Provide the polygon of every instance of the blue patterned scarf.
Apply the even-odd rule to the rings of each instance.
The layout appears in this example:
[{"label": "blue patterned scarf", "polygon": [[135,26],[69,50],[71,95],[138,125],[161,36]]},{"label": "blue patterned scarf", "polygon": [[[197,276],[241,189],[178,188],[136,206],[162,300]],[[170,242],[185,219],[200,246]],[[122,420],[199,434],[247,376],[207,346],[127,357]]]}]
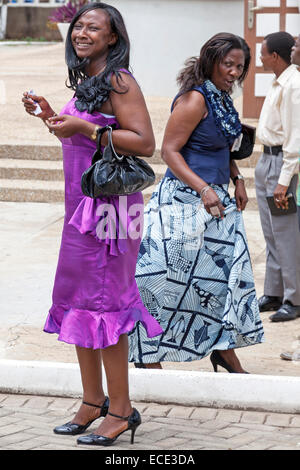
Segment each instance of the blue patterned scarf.
[{"label": "blue patterned scarf", "polygon": [[226,92],[218,89],[210,80],[206,80],[202,85],[204,91],[208,101],[210,103],[217,128],[225,137],[229,145],[231,146],[234,140],[241,134],[242,126],[239,119],[239,115],[234,106],[233,101],[229,94]]}]

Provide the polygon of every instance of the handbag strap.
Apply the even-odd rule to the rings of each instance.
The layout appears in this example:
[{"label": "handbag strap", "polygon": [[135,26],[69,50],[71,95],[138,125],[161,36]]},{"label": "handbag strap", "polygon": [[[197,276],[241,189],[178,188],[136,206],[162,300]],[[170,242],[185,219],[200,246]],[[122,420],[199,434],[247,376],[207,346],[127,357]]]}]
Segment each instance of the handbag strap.
[{"label": "handbag strap", "polygon": [[113,129],[112,126],[108,126],[110,125],[106,126],[106,130],[108,131],[108,144],[110,147],[114,156],[118,161],[122,161],[124,157],[123,155],[118,155],[118,154],[115,149],[113,144],[112,137],[112,133]]},{"label": "handbag strap", "polygon": [[97,150],[101,152],[101,143],[102,137],[104,133],[105,132],[110,129],[111,130],[112,130],[112,126],[109,126],[107,125],[103,127],[98,129],[97,132]]},{"label": "handbag strap", "polygon": [[110,140],[112,145],[112,141],[110,136],[112,132],[112,130],[116,128],[116,127],[115,123],[111,125],[107,125],[97,130],[97,136],[96,141],[97,145],[97,149],[94,154],[92,158],[92,164],[96,163],[99,159],[103,157],[103,153],[101,147],[101,142],[104,132],[108,131],[109,137],[109,142],[110,144]]}]

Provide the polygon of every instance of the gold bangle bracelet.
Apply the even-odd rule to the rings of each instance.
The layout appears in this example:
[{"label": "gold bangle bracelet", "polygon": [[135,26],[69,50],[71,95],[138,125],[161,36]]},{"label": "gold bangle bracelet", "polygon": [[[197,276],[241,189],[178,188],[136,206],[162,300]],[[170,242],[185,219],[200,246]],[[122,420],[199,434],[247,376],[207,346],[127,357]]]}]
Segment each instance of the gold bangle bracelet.
[{"label": "gold bangle bracelet", "polygon": [[100,128],[101,130],[101,126],[97,125],[96,125],[93,132],[90,137],[92,139],[90,140],[96,141],[97,137],[97,133]]}]

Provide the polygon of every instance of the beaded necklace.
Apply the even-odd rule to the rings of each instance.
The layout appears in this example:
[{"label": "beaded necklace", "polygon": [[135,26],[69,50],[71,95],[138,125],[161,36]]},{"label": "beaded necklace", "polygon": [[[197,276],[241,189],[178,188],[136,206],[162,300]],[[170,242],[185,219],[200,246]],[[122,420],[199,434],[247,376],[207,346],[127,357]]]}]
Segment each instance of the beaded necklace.
[{"label": "beaded necklace", "polygon": [[206,80],[202,85],[203,90],[204,89],[207,99],[210,103],[217,128],[225,137],[229,145],[231,145],[234,139],[238,137],[241,133],[242,129],[241,123],[239,119],[239,115],[234,106],[233,101],[227,92],[218,89],[210,80]]}]

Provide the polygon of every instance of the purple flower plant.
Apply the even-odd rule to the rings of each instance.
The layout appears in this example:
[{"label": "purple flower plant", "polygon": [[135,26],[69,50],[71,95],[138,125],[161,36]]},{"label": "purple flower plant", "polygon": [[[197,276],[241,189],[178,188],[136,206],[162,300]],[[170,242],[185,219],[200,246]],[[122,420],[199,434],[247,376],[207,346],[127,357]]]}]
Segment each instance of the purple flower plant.
[{"label": "purple flower plant", "polygon": [[66,4],[57,8],[48,19],[50,23],[70,23],[75,15],[87,2],[88,4],[88,0],[69,0]]}]

